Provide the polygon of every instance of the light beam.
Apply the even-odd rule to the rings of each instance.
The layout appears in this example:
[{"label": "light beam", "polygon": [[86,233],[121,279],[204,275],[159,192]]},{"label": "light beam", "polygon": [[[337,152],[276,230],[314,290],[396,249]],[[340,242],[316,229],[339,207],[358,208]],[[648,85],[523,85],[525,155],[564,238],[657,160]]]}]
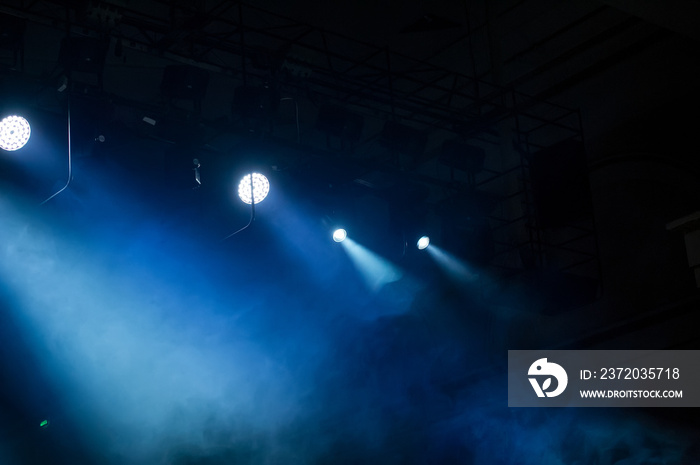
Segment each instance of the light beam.
[{"label": "light beam", "polygon": [[365,283],[372,291],[377,292],[386,284],[397,281],[402,278],[403,272],[397,267],[389,261],[378,255],[347,237],[341,244],[357,269],[360,273]]},{"label": "light beam", "polygon": [[479,278],[479,274],[474,271],[465,263],[453,255],[439,248],[432,243],[426,250],[430,255],[447,274],[451,278],[459,282],[468,283],[473,283]]}]

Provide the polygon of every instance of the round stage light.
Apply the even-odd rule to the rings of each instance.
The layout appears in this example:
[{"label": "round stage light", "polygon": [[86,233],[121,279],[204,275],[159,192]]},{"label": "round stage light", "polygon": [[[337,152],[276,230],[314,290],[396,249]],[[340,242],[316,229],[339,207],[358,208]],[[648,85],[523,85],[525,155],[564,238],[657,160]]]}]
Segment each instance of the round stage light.
[{"label": "round stage light", "polygon": [[26,144],[30,137],[30,126],[28,121],[24,117],[12,115],[6,117],[0,121],[0,148],[7,151],[14,151],[20,149]]},{"label": "round stage light", "polygon": [[270,186],[268,179],[263,175],[259,173],[252,173],[252,198],[251,195],[251,174],[247,175],[240,181],[238,189],[238,194],[242,201],[247,204],[251,204],[253,199],[256,205],[266,198],[269,192]]},{"label": "round stage light", "polygon": [[337,242],[341,242],[346,239],[347,235],[347,233],[345,229],[339,228],[334,231],[332,236],[334,241]]},{"label": "round stage light", "polygon": [[428,236],[423,236],[418,240],[417,245],[418,250],[423,250],[429,246],[430,240]]}]

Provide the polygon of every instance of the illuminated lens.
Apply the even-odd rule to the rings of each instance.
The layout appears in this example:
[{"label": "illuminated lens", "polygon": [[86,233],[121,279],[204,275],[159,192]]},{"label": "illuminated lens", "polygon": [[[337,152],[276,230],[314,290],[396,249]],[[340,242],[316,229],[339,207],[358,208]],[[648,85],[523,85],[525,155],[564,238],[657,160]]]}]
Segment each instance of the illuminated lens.
[{"label": "illuminated lens", "polygon": [[336,242],[342,242],[347,237],[347,233],[346,230],[341,228],[342,229],[336,229],[333,234],[333,240]]},{"label": "illuminated lens", "polygon": [[428,247],[430,240],[428,236],[423,236],[418,240],[417,244],[418,250],[422,250]]},{"label": "illuminated lens", "polygon": [[30,137],[30,125],[24,117],[14,116],[9,116],[0,121],[0,148],[7,151],[14,151],[20,149],[26,144]]},{"label": "illuminated lens", "polygon": [[242,201],[247,204],[251,204],[253,198],[256,205],[266,198],[269,192],[270,186],[268,179],[263,175],[259,173],[252,173],[252,180],[253,186],[252,199],[251,196],[251,174],[247,175],[240,181],[238,189],[238,194]]}]

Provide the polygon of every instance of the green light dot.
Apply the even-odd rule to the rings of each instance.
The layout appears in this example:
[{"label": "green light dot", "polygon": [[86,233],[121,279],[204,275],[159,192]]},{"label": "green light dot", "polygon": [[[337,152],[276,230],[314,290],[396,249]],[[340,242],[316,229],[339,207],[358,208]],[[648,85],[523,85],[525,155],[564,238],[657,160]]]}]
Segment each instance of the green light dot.
[{"label": "green light dot", "polygon": [[41,421],[39,426],[43,428],[47,427],[49,423],[49,421],[48,420],[45,420]]}]

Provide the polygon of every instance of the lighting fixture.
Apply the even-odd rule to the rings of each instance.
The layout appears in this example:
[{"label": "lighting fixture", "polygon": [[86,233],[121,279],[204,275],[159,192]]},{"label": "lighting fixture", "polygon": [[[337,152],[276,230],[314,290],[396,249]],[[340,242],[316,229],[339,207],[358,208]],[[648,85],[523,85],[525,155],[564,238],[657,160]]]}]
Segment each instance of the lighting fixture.
[{"label": "lighting fixture", "polygon": [[14,151],[23,147],[28,141],[30,137],[30,126],[28,121],[20,116],[12,115],[6,117],[0,121],[0,148],[7,151]]},{"label": "lighting fixture", "polygon": [[430,240],[428,236],[422,236],[417,242],[417,248],[420,250],[426,249],[429,245],[430,244]]},{"label": "lighting fixture", "polygon": [[[238,188],[238,194],[242,201],[247,204],[253,203],[257,204],[264,200],[269,193],[270,185],[268,179],[263,175],[259,173],[253,173],[245,176],[243,178],[240,182]],[[251,175],[252,177],[252,189],[251,186]]]},{"label": "lighting fixture", "polygon": [[347,232],[345,229],[339,228],[334,231],[332,236],[334,241],[337,242],[341,242],[345,240],[347,236]]}]

